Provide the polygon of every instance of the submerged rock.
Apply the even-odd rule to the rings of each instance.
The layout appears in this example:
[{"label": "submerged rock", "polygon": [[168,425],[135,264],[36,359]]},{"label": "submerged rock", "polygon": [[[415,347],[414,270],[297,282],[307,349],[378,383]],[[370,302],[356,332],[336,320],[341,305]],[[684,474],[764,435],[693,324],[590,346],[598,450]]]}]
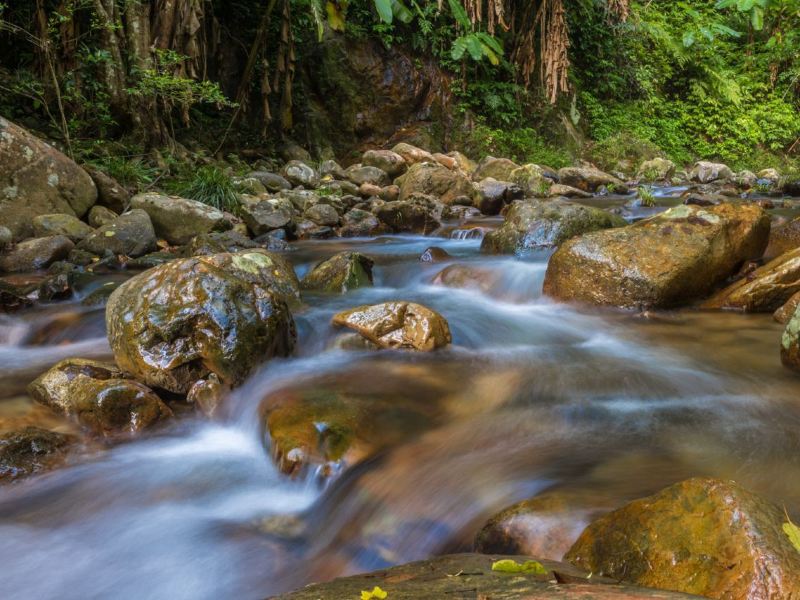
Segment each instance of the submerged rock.
[{"label": "submerged rock", "polygon": [[778,257],[717,293],[702,304],[702,308],[721,309],[735,309],[751,312],[773,312],[785,304],[795,293],[800,292],[800,247]]},{"label": "submerged rock", "polygon": [[733,273],[744,260],[759,258],[766,244],[769,231],[769,218],[760,206],[722,204],[714,207],[677,206],[661,214],[626,227],[589,233],[565,242],[550,259],[544,282],[544,293],[558,299],[634,308],[656,308],[676,306],[704,296]]},{"label": "submerged rock", "polygon": [[29,385],[29,392],[36,401],[58,412],[74,418],[80,424],[98,433],[106,434],[124,432],[135,433],[171,416],[172,412],[151,389],[142,384],[127,378],[123,372],[114,365],[84,359],[68,359],[58,363]]},{"label": "submerged rock", "polygon": [[496,254],[512,254],[530,250],[535,250],[556,247],[572,237],[589,232],[626,225],[625,220],[604,210],[562,200],[541,201],[525,200],[513,203],[508,210],[504,224],[499,228],[486,234],[481,245],[481,252]]},{"label": "submerged rock", "polygon": [[32,235],[32,221],[35,216],[43,214],[67,214],[81,218],[97,200],[97,190],[90,176],[68,157],[24,129],[0,116],[0,223],[11,231],[15,240],[23,239]]},{"label": "submerged rock", "polygon": [[455,264],[447,267],[441,271],[433,278],[432,283],[436,285],[442,285],[448,287],[463,289],[473,289],[485,292],[489,291],[496,282],[496,274],[488,269],[465,265]]},{"label": "submerged rock", "polygon": [[156,235],[149,215],[141,209],[134,209],[122,215],[110,223],[101,227],[88,236],[78,245],[79,249],[101,256],[107,252],[135,258],[155,251],[157,247]]},{"label": "submerged rock", "polygon": [[598,577],[567,564],[539,559],[545,570],[544,575],[506,573],[492,570],[492,565],[499,560],[514,560],[518,565],[534,559],[530,557],[469,554],[443,556],[359,575],[336,579],[330,582],[310,585],[293,592],[273,597],[277,600],[339,600],[359,598],[362,591],[370,591],[378,587],[387,593],[387,600],[441,600],[445,599],[528,600],[677,600],[699,597],[679,593],[641,588]]},{"label": "submerged rock", "polygon": [[184,394],[197,381],[214,372],[225,384],[234,385],[241,383],[254,367],[274,356],[286,356],[292,351],[296,337],[294,322],[286,302],[299,298],[297,278],[288,262],[279,256],[261,251],[247,251],[176,260],[138,275],[124,283],[111,295],[106,310],[106,320],[110,344],[119,366],[149,385]]},{"label": "submerged rock", "polygon": [[21,430],[0,434],[0,483],[6,482],[42,471],[52,467],[62,458],[73,439],[72,436],[35,427],[28,427]]},{"label": "submerged rock", "polygon": [[678,483],[654,495],[631,503],[599,519],[587,528],[564,558],[570,562],[593,573],[645,586],[690,593],[713,598],[737,598],[784,599],[800,596],[800,551],[793,547],[781,526],[787,521],[783,510],[731,482],[699,478]]},{"label": "submerged rock", "polygon": [[225,216],[222,211],[195,200],[155,193],[145,193],[134,196],[131,201],[131,208],[136,209],[141,209],[149,215],[156,234],[172,244],[181,245],[188,243],[194,236],[222,228],[226,222]]},{"label": "submerged rock", "polygon": [[62,235],[56,235],[47,237],[30,239],[18,244],[7,254],[0,257],[0,271],[13,272],[24,272],[33,271],[45,268],[54,262],[67,258],[74,246],[73,242],[68,238]]},{"label": "submerged rock", "polygon": [[346,251],[338,254],[316,265],[301,281],[302,288],[308,290],[342,294],[359,287],[372,286],[373,282],[372,274],[373,260],[365,255],[355,252]]},{"label": "submerged rock", "polygon": [[354,330],[370,341],[383,348],[392,348],[411,349],[419,351],[431,351],[447,345],[451,342],[451,335],[447,321],[438,313],[424,306],[414,303],[400,301],[371,305],[364,305],[336,314],[332,321],[334,325],[347,327]]}]

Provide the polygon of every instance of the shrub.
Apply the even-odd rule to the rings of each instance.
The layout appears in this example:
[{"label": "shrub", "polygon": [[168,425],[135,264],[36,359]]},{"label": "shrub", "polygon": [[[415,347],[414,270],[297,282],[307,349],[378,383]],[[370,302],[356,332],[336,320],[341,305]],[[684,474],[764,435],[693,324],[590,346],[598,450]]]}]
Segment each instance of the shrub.
[{"label": "shrub", "polygon": [[232,181],[228,175],[216,166],[205,166],[198,169],[190,180],[178,188],[179,194],[184,197],[196,200],[221,210],[237,213],[239,206],[239,199]]}]

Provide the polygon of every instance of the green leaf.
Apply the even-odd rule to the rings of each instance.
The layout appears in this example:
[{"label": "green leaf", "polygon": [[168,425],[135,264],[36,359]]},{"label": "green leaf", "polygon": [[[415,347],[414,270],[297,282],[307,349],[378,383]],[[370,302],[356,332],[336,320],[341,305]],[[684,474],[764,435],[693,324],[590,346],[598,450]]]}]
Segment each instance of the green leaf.
[{"label": "green leaf", "polygon": [[392,0],[392,8],[393,16],[401,22],[406,24],[410,23],[413,19],[413,14],[409,8],[399,0]]},{"label": "green leaf", "polygon": [[388,597],[388,593],[377,586],[375,586],[372,591],[366,590],[361,591],[361,600],[383,600]]},{"label": "green leaf", "polygon": [[506,573],[546,575],[550,572],[540,563],[531,560],[521,564],[512,559],[505,559],[497,561],[492,564],[492,571]]},{"label": "green leaf", "polygon": [[471,23],[468,14],[459,0],[448,0],[451,11],[456,21],[465,29],[471,29]]},{"label": "green leaf", "polygon": [[499,55],[503,55],[504,52],[501,44],[499,40],[493,36],[485,32],[477,32],[476,35],[483,43],[491,48],[493,52]]},{"label": "green leaf", "polygon": [[499,58],[491,48],[485,44],[481,42],[483,54],[487,57],[491,64],[495,66],[499,64]]},{"label": "green leaf", "polygon": [[688,31],[683,34],[683,43],[684,47],[688,48],[692,46],[695,41],[695,37],[694,32]]},{"label": "green leaf", "polygon": [[329,0],[326,3],[326,10],[328,18],[328,23],[332,30],[341,32],[345,30],[345,14],[344,5],[340,6]]},{"label": "green leaf", "polygon": [[479,39],[473,34],[465,36],[466,45],[469,53],[473,60],[480,61],[484,55],[483,51],[483,47]]},{"label": "green leaf", "polygon": [[453,44],[451,51],[451,57],[455,60],[461,60],[463,57],[467,47],[465,37],[462,36],[456,39]]},{"label": "green leaf", "polygon": [[375,6],[380,18],[384,23],[391,24],[393,20],[392,0],[374,0]]},{"label": "green leaf", "polygon": [[751,21],[753,28],[757,31],[761,31],[764,26],[763,18],[764,16],[763,9],[759,7],[753,7],[751,15]]},{"label": "green leaf", "polygon": [[783,530],[796,550],[800,553],[800,528],[793,523],[790,520],[783,524]]}]

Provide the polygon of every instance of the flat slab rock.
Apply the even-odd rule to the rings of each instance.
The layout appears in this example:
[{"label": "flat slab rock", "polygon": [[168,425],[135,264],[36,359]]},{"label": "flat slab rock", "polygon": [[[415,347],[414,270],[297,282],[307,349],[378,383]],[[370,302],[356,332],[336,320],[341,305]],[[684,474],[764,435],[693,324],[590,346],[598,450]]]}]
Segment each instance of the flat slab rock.
[{"label": "flat slab rock", "polygon": [[[654,599],[671,600],[699,598],[691,595],[617,584],[611,580],[594,577],[588,579],[588,574],[569,565],[546,560],[538,561],[551,571],[545,576],[500,573],[490,570],[494,561],[510,557],[473,554],[460,554],[439,557],[355,576],[337,579],[327,583],[315,584],[290,593],[273,597],[277,600],[338,600],[359,598],[363,590],[371,591],[376,586],[387,592],[387,600],[490,600],[529,600],[548,599],[623,600]],[[519,563],[524,563],[529,557],[512,557]],[[554,572],[558,574],[563,583],[558,583]]]}]

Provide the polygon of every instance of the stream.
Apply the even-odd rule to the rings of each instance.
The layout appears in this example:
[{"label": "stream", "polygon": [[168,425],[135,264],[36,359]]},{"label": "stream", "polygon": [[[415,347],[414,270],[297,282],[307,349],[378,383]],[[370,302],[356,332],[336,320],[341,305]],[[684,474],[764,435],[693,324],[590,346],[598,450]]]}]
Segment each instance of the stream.
[{"label": "stream", "polygon": [[[299,342],[293,358],[268,362],[233,393],[216,421],[187,415],[139,439],[109,447],[92,443],[65,467],[0,488],[0,599],[259,599],[318,581],[454,551],[470,551],[475,534],[487,518],[512,503],[544,491],[566,491],[579,500],[574,519],[580,524],[588,509],[617,506],[697,474],[734,479],[791,511],[800,507],[800,380],[779,363],[781,328],[770,316],[687,311],[648,313],[579,309],[542,298],[541,290],[549,252],[519,258],[480,255],[480,230],[459,227],[446,238],[405,236],[296,242],[289,255],[300,277],[316,262],[343,250],[354,249],[375,259],[374,286],[339,296],[305,294],[303,306],[294,311]],[[397,405],[397,415],[374,429],[381,449],[357,464],[344,465],[328,474],[312,467],[292,479],[274,465],[261,412],[276,392],[304,385],[349,391]],[[36,375],[67,356],[110,359],[102,307],[86,308],[76,299],[0,317],[0,432],[31,423],[68,432],[72,426],[31,403],[23,390]],[[454,343],[445,350],[424,354],[344,349],[329,319],[344,308],[398,299],[415,301],[439,311],[449,322]],[[482,289],[453,289],[431,283],[438,271],[455,262],[486,272]],[[678,202],[676,189],[659,190],[658,208],[625,215],[635,219]],[[422,263],[419,254],[435,244],[453,255],[447,262]],[[497,227],[501,218],[480,218],[468,226]],[[408,418],[407,406],[428,417],[423,420]],[[589,204],[609,207],[615,199],[587,200]]]}]

